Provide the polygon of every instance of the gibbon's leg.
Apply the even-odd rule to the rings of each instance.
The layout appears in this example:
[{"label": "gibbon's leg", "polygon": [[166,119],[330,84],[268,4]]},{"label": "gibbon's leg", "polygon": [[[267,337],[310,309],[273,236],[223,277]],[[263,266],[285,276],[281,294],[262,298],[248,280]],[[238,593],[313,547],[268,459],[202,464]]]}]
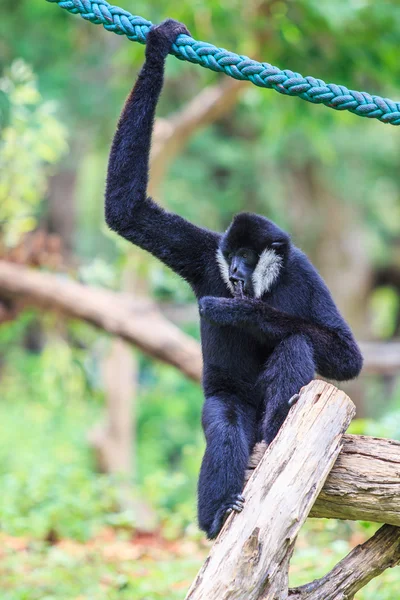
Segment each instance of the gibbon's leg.
[{"label": "gibbon's leg", "polygon": [[264,395],[264,404],[265,408],[261,426],[263,439],[269,444],[276,436],[296,398],[293,398],[303,386],[309,383],[314,377],[315,369],[312,346],[306,337],[300,334],[295,334],[284,339],[277,345],[268,360],[265,369],[260,378],[260,382]]},{"label": "gibbon's leg", "polygon": [[250,404],[246,404],[234,396],[218,397],[214,396],[206,398],[202,421],[207,445],[201,468],[198,486],[198,519],[200,528],[205,531],[210,539],[216,538],[228,514],[233,510],[238,512],[242,511],[244,499],[241,495],[244,483],[244,478],[250,453],[256,440],[256,408]]}]

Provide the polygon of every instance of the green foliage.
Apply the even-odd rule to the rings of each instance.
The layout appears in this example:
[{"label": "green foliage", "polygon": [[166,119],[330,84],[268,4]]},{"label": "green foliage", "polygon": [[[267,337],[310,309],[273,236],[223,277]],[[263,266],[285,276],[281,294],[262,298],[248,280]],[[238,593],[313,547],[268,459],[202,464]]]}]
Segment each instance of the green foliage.
[{"label": "green foliage", "polygon": [[105,559],[99,548],[92,549],[78,548],[73,554],[69,548],[49,547],[35,544],[24,555],[24,565],[21,569],[21,554],[11,551],[5,551],[2,555],[0,574],[2,585],[2,600],[98,600],[173,600],[181,600],[201,564],[202,557],[185,557],[171,558],[171,552],[165,552],[160,561],[143,556],[140,560],[133,560],[122,555],[109,556]]},{"label": "green foliage", "polygon": [[137,429],[138,440],[137,457],[139,482],[144,496],[151,499],[156,505],[161,518],[171,521],[172,513],[179,515],[178,522],[173,516],[176,526],[188,525],[195,520],[195,502],[197,477],[204,448],[204,440],[200,425],[201,421],[202,394],[199,386],[185,380],[172,369],[167,367],[157,367],[151,375],[151,379],[140,395]]},{"label": "green foliage", "polygon": [[393,316],[400,311],[400,299],[395,290],[390,287],[381,287],[374,291],[370,298],[371,316],[371,328],[373,333],[378,338],[391,338],[395,333],[395,324]]},{"label": "green foliage", "polygon": [[[106,524],[133,527],[129,515],[116,515],[120,485],[118,481],[94,472],[93,457],[87,443],[87,433],[101,416],[103,404],[99,367],[96,363],[96,349],[92,357],[83,349],[74,349],[57,336],[49,340],[41,354],[27,354],[21,347],[27,327],[36,316],[26,314],[23,319],[12,322],[0,330],[0,353],[7,347],[7,359],[2,370],[2,393],[0,403],[0,417],[2,433],[0,437],[0,529],[14,535],[27,535],[42,539],[50,535],[86,539]],[[200,423],[201,418],[202,395],[198,386],[187,381],[170,367],[147,365],[143,373],[143,381],[138,402],[137,447],[137,481],[141,495],[154,506],[170,535],[175,536],[195,520],[195,499],[197,475],[204,446]],[[91,343],[91,331],[76,325],[71,331],[71,338]],[[45,320],[43,326],[51,331],[52,321]]]},{"label": "green foliage", "polygon": [[13,63],[0,79],[0,93],[4,94],[8,109],[8,115],[4,117],[0,132],[0,170],[2,174],[0,182],[0,232],[6,244],[13,245],[18,241],[20,235],[34,228],[39,204],[46,190],[46,167],[55,163],[66,150],[66,130],[56,118],[54,103],[44,102],[37,88],[37,81],[30,68],[23,61],[19,60]]},{"label": "green foliage", "polygon": [[48,345],[41,356],[33,355],[28,356],[16,348],[10,349],[8,360],[2,371],[0,458],[0,526],[2,530],[17,535],[27,535],[43,539],[49,535],[87,539],[102,524],[106,523],[106,516],[116,509],[116,490],[109,478],[93,473],[93,465],[86,439],[87,430],[100,414],[100,408],[95,392],[89,388],[79,358],[64,342],[56,341]]},{"label": "green foliage", "polygon": [[[137,515],[118,511],[120,482],[96,472],[86,434],[104,411],[100,363],[107,346],[106,338],[90,327],[26,313],[15,322],[0,327],[0,575],[2,600],[125,600],[182,599],[206,552],[192,542],[199,535],[195,526],[197,476],[204,445],[200,424],[202,391],[171,369],[141,357],[135,456],[137,465],[135,480],[123,483],[155,508],[164,535],[183,548],[176,556],[169,548],[153,557],[147,548],[131,558],[111,558],[86,542],[107,525],[119,540],[129,543]],[[194,298],[186,283],[105,229],[103,213],[104,176],[108,149],[118,113],[143,60],[145,50],[44,2],[4,0],[0,25],[0,232],[9,245],[34,226],[45,211],[46,178],[62,156],[61,171],[66,167],[77,170],[76,202],[77,224],[75,249],[80,261],[79,276],[84,282],[118,289],[122,269],[131,266],[150,283],[151,293],[160,300],[187,302]],[[249,84],[235,109],[220,122],[197,132],[171,167],[158,197],[165,206],[200,224],[223,230],[236,210],[253,210],[266,214],[291,231],[296,242],[320,261],[320,242],[346,213],[347,239],[368,256],[370,266],[398,263],[397,245],[400,234],[400,174],[397,163],[398,130],[256,88]],[[306,0],[243,3],[237,0],[171,1],[120,0],[120,5],[157,23],[169,15],[185,22],[195,37],[290,69],[394,98],[400,69],[398,46],[400,31],[399,7],[389,3]],[[372,534],[376,526],[311,520],[301,533],[292,563],[291,585],[318,578],[354,546]],[[167,65],[166,83],[158,114],[166,117],[175,112],[208,85],[222,80],[217,74],[170,58]],[[389,405],[381,401],[388,396],[387,383],[368,380],[368,408],[373,418],[353,422],[350,432],[400,438],[400,392],[397,388]],[[393,335],[400,302],[394,288],[376,290],[369,302],[373,334],[387,339]],[[392,600],[398,596],[399,569],[390,569],[356,596],[357,600]],[[34,355],[24,350],[27,328],[39,317],[48,339],[42,353]],[[71,551],[42,541],[68,537],[87,543],[87,550]],[[24,535],[27,547],[19,553],[2,546],[1,535]],[[332,238],[328,257],[343,249],[344,241]],[[66,127],[71,141],[71,152],[66,156]],[[55,116],[54,101],[61,107],[62,120]],[[114,547],[108,539],[101,544],[102,550]],[[329,263],[326,251],[319,267]],[[196,324],[191,333],[198,338]]]}]

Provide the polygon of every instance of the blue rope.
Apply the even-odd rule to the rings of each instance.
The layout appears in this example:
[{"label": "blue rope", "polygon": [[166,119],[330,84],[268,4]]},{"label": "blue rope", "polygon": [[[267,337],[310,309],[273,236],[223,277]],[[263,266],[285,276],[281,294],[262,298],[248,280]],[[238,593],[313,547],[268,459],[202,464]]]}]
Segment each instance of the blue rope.
[{"label": "blue rope", "polygon": [[[309,76],[305,77],[300,74],[287,69],[283,70],[264,62],[262,63],[205,42],[197,41],[189,36],[181,34],[173,45],[171,53],[181,60],[186,60],[217,72],[222,72],[235,79],[250,81],[257,86],[272,89],[284,95],[298,97],[315,104],[322,104],[336,110],[345,110],[362,117],[373,118],[392,125],[400,125],[400,103],[365,92],[350,90],[344,86],[331,83],[327,84],[322,80]],[[134,16],[127,11],[111,5],[105,0],[46,0],[54,3],[74,14],[79,14],[85,19],[96,24],[102,24],[107,31],[111,31],[119,35],[126,35],[129,40],[145,44],[147,35],[152,25],[150,21],[138,16]]]}]

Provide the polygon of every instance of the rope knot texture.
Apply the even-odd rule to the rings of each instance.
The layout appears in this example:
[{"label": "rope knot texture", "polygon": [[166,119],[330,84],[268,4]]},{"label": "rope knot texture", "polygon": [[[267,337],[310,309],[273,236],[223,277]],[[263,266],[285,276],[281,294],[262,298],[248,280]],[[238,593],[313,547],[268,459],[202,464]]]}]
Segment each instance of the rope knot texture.
[{"label": "rope knot texture", "polygon": [[[234,79],[247,80],[259,87],[273,89],[282,95],[295,96],[314,104],[321,104],[336,110],[347,111],[362,117],[373,118],[392,125],[400,125],[400,103],[386,98],[348,89],[344,86],[332,83],[327,84],[323,80],[286,70],[282,70],[265,62],[259,62],[208,43],[196,40],[189,36],[181,34],[173,45],[171,53],[181,60],[185,60],[211,70],[224,73]],[[123,9],[110,4],[105,0],[47,0],[74,14],[79,14],[82,18],[95,24],[102,24],[107,31],[126,36],[129,40],[145,44],[147,35],[152,25],[151,22],[139,16],[135,16]]]}]

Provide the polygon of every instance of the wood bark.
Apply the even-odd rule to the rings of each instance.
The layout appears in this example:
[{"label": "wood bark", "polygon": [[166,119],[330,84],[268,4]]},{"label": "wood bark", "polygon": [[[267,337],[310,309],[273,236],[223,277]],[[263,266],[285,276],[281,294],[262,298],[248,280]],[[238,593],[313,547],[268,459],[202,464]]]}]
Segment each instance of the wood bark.
[{"label": "wood bark", "polygon": [[48,232],[52,234],[56,234],[62,239],[64,257],[68,262],[72,260],[74,247],[74,238],[76,223],[76,210],[75,195],[77,174],[75,170],[65,168],[49,178],[47,210],[47,214],[45,218],[45,225]]},{"label": "wood bark", "polygon": [[199,344],[164,318],[154,304],[146,300],[132,300],[129,296],[88,286],[69,280],[65,277],[37,271],[0,260],[0,296],[15,298],[29,305],[34,305],[44,309],[58,310],[71,317],[82,319],[130,342],[149,355],[176,367],[191,379],[198,381],[201,376],[202,362]]},{"label": "wood bark", "polygon": [[[327,518],[335,518],[347,520],[363,520],[400,526],[400,442],[392,440],[345,434],[343,438],[343,447],[310,513],[310,517]],[[250,460],[246,477],[248,480],[260,461],[266,449],[266,443],[259,443],[255,448]]]},{"label": "wood bark", "polygon": [[400,442],[391,440],[360,436],[345,435],[343,441],[343,449],[336,462],[311,512],[311,516],[357,520],[364,520],[400,526]]},{"label": "wood bark", "polygon": [[260,600],[283,600],[288,597],[288,566],[298,532],[308,515],[341,449],[341,439],[354,414],[354,405],[346,395],[330,384],[320,381],[314,381],[304,388],[297,403],[291,410],[277,437],[268,448],[245,488],[245,507],[241,515],[230,515],[209,556],[188,593],[187,600]]},{"label": "wood bark", "polygon": [[384,524],[373,537],[363,544],[356,547],[325,576],[301,587],[290,590],[289,595],[290,600],[352,600],[355,594],[371,580],[381,574],[386,569],[400,564],[400,528]]}]

